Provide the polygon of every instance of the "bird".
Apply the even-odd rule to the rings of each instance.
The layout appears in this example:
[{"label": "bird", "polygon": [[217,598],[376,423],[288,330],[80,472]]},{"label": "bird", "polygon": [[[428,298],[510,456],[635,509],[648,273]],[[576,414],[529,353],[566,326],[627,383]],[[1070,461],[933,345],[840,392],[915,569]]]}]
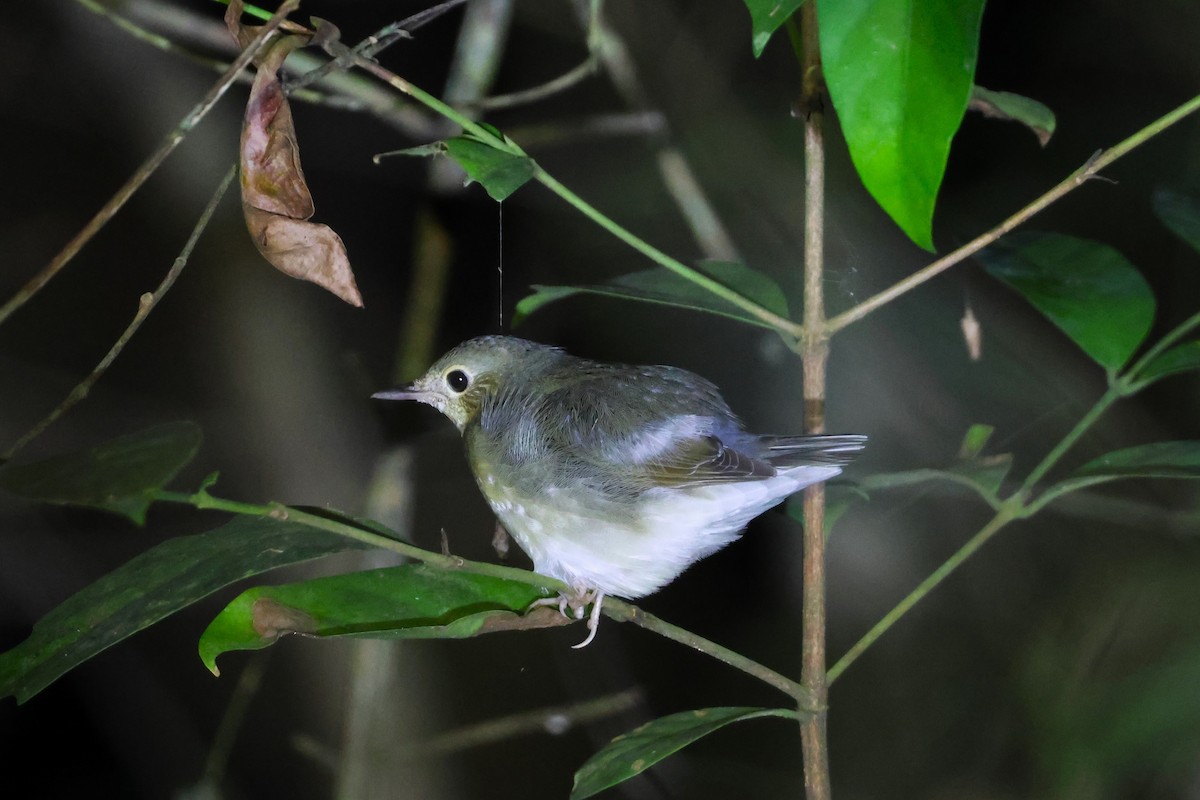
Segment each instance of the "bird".
[{"label": "bird", "polygon": [[572,356],[563,349],[510,336],[492,335],[472,338],[451,349],[410,385],[373,394],[374,399],[420,402],[438,410],[456,426],[463,439],[469,465],[482,494],[505,529],[530,558],[537,573],[560,580],[572,589],[544,602],[572,609],[578,619],[591,604],[584,647],[593,640],[605,596],[634,600],[658,591],[695,562],[735,541],[749,521],[804,487],[832,478],[866,445],[865,435],[761,435],[748,432],[712,382],[680,367],[615,364]]}]

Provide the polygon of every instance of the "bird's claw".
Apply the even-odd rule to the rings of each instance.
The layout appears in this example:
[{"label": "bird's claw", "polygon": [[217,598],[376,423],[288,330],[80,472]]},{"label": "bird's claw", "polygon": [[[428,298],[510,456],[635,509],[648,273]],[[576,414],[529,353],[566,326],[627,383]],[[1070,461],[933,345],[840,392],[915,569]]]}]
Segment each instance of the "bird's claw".
[{"label": "bird's claw", "polygon": [[[592,608],[586,624],[589,632],[586,638],[578,644],[572,646],[573,649],[580,649],[591,643],[597,633],[600,615],[605,594],[594,589],[586,595],[584,600],[590,600]],[[581,604],[576,609],[577,618],[582,618],[583,605]]]},{"label": "bird's claw", "polygon": [[[538,607],[549,606],[556,606],[563,617],[573,617],[578,620],[584,619],[584,609],[590,604],[591,610],[587,618],[586,626],[589,632],[585,640],[576,645],[572,645],[573,649],[579,649],[591,643],[597,632],[603,600],[605,596],[603,592],[594,589],[590,590],[581,590],[573,594],[565,592],[560,593],[557,598],[541,598],[531,603],[527,611]],[[569,615],[567,610],[569,606],[573,613]]]}]

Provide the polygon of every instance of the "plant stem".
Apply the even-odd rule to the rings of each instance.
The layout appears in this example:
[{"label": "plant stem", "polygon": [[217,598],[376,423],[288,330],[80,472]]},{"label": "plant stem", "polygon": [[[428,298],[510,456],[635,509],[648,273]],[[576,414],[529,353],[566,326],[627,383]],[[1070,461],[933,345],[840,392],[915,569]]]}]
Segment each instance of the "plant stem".
[{"label": "plant stem", "polygon": [[84,380],[79,383],[52,411],[4,452],[0,457],[0,461],[7,461],[75,405],[87,397],[93,387],[120,354],[154,308],[162,299],[181,273],[201,235],[206,228],[219,202],[236,174],[236,165],[233,165],[220,183],[196,223],[191,234],[180,253],[155,291],[141,295],[135,317],[104,357]]},{"label": "plant stem", "polygon": [[[666,118],[652,140],[657,149],[656,159],[664,185],[690,229],[697,244],[708,259],[736,262],[742,261],[732,238],[712,206],[702,185],[678,146]],[[589,49],[593,58],[599,60],[614,88],[631,110],[649,114],[653,109],[638,73],[637,65],[617,30],[609,24],[602,13],[600,0],[577,0],[576,5],[581,21],[587,24]]]},{"label": "plant stem", "polygon": [[1110,406],[1124,395],[1123,385],[1115,381],[1092,407],[1027,476],[1016,495],[1023,502],[1036,484],[1055,466],[1062,457],[1100,417]]},{"label": "plant stem", "polygon": [[[276,503],[253,504],[216,497],[202,489],[192,494],[156,489],[153,500],[189,505],[199,509],[214,510],[294,522],[342,536],[444,569],[464,571],[514,581],[555,591],[569,592],[571,587],[557,579],[516,568],[469,560],[448,554],[429,551],[400,540],[381,526],[375,532],[362,525]],[[615,598],[605,598],[602,608],[605,614],[615,620],[632,623],[704,653],[770,685],[794,698],[804,715],[815,711],[808,694],[801,685],[740,654],[645,612],[636,606]]]},{"label": "plant stem", "polygon": [[829,320],[826,328],[830,335],[863,318],[873,311],[915,288],[982,249],[1092,178],[1102,170],[1132,150],[1183,119],[1200,108],[1200,94],[1108,150],[1098,152],[1082,166],[1047,192],[990,230],[890,287]]},{"label": "plant stem", "polygon": [[829,669],[827,679],[832,684],[848,667],[914,606],[964,562],[996,533],[1016,516],[1015,510],[1006,508],[995,516],[952,556],[944,562],[874,626]]},{"label": "plant stem", "polygon": [[258,53],[273,33],[299,4],[299,0],[286,0],[200,101],[167,136],[155,151],[149,156],[85,226],[51,261],[45,268],[28,282],[6,303],[0,308],[0,324],[31,298],[64,267],[82,248],[120,209],[145,182],[186,136],[206,115]]},{"label": "plant stem", "polygon": [[[799,9],[799,40],[802,71],[799,110],[803,116],[805,183],[804,208],[804,313],[800,345],[803,370],[804,428],[807,433],[823,433],[825,426],[826,371],[829,351],[823,290],[825,160],[822,97],[823,93],[816,4],[810,1]],[[832,793],[829,771],[827,736],[825,499],[823,484],[807,487],[803,500],[804,531],[801,683],[809,694],[814,713],[801,716],[800,725],[805,785],[807,800],[830,800]],[[794,23],[788,22],[795,43]]]},{"label": "plant stem", "polygon": [[630,622],[676,642],[695,649],[766,683],[795,699],[802,716],[812,715],[818,710],[809,691],[800,684],[736,652],[677,626],[670,624],[630,603],[609,596],[603,602],[603,612],[612,619],[624,622]]},{"label": "plant stem", "polygon": [[1167,333],[1152,346],[1131,366],[1126,369],[1122,380],[1129,394],[1141,388],[1139,375],[1150,362],[1193,330],[1200,325],[1200,311],[1188,318],[1182,323]]},{"label": "plant stem", "polygon": [[[1029,496],[1036,485],[1114,402],[1124,396],[1126,388],[1119,380],[1114,380],[1110,387],[1089,410],[1028,475],[1016,492],[1000,504],[994,517],[965,544],[923,581],[866,634],[829,670],[827,681],[831,683],[870,646],[923,598],[963,563],[996,533],[1011,521],[1031,516],[1045,504],[1040,498],[1031,502]],[[1074,488],[1083,488],[1083,483]]]},{"label": "plant stem", "polygon": [[780,332],[792,336],[798,336],[802,329],[794,323],[766,309],[720,283],[685,265],[630,232],[593,207],[538,166],[535,166],[534,178],[598,225],[653,261],[692,282],[750,314]]},{"label": "plant stem", "polygon": [[538,708],[466,725],[462,727],[401,748],[396,753],[396,757],[404,760],[442,758],[467,749],[493,744],[536,733],[546,733],[552,724],[575,726],[612,716],[631,710],[644,703],[644,692],[639,686],[596,698],[566,705]]},{"label": "plant stem", "polygon": [[154,500],[189,505],[199,509],[226,511],[237,514],[291,521],[352,539],[374,547],[391,551],[409,558],[449,570],[458,570],[505,579],[558,591],[570,591],[566,584],[554,578],[511,567],[468,560],[457,556],[429,551],[395,538],[395,534],[378,525],[378,533],[364,526],[277,503],[255,504],[229,500],[211,495],[205,489],[192,494],[158,490],[153,493]]},{"label": "plant stem", "polygon": [[[534,179],[556,194],[605,230],[655,262],[747,312],[784,335],[798,339],[803,329],[795,323],[774,313],[663,252],[621,226],[582,199],[530,159],[534,167]],[[525,158],[529,158],[516,144],[499,137],[444,102],[375,63],[356,57],[354,61],[356,65],[460,126],[467,132],[500,151]]]}]

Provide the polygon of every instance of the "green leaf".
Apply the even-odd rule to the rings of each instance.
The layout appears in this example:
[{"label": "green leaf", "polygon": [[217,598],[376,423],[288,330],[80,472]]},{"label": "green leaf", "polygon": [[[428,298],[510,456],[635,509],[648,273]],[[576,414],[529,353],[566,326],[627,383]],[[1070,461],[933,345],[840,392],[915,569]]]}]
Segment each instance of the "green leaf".
[{"label": "green leaf", "polygon": [[235,581],[276,568],[308,560],[339,551],[364,547],[355,541],[302,525],[265,518],[245,517],[205,533],[168,540],[142,554],[67,599],[35,624],[31,636],[0,656],[0,697],[12,695],[23,703],[71,669],[122,640]]},{"label": "green leaf", "polygon": [[1115,249],[1099,242],[1057,234],[1028,232],[1007,236],[978,255],[988,273],[1016,289],[1099,364],[1109,370],[1117,370],[1126,363],[1148,333],[1155,314],[1155,301],[1150,288],[1140,273]]},{"label": "green leaf", "polygon": [[532,178],[535,170],[534,162],[526,156],[505,152],[471,136],[465,135],[445,141],[447,153],[464,169],[470,179],[481,184],[492,198],[499,202],[505,199]]},{"label": "green leaf", "polygon": [[1154,212],[1169,229],[1186,242],[1194,249],[1200,252],[1200,201],[1169,189],[1161,189],[1155,192],[1153,199]]},{"label": "green leaf", "polygon": [[1200,479],[1200,441],[1171,441],[1140,446],[1112,452],[1090,462],[1065,479],[1047,488],[1033,505],[1033,511],[1039,510],[1063,496],[1081,489],[1119,479],[1150,478]]},{"label": "green leaf", "polygon": [[[199,639],[201,661],[217,675],[216,658],[227,651],[265,648],[289,632],[318,637],[403,638],[464,638],[515,627],[541,627],[516,623],[518,616],[545,593],[532,585],[495,577],[433,568],[422,564],[409,565],[351,573],[278,586],[257,586],[239,595],[210,624]],[[549,624],[560,624],[567,621],[554,609]]]},{"label": "green leaf", "polygon": [[1170,441],[1150,444],[1119,450],[1100,457],[1088,463],[1075,472],[1072,478],[1178,478],[1193,479],[1200,478],[1200,441]]},{"label": "green leaf", "polygon": [[768,716],[799,719],[797,712],[785,709],[768,709],[744,707],[716,707],[678,713],[654,720],[626,734],[616,737],[604,748],[589,759],[576,773],[570,800],[582,800],[639,774],[649,767],[691,743],[733,722]]},{"label": "green leaf", "polygon": [[961,444],[958,455],[959,459],[968,460],[974,459],[979,456],[994,432],[994,427],[986,424],[972,424],[967,431]]},{"label": "green leaf", "polygon": [[[766,323],[687,279],[664,268],[656,268],[621,276],[605,284],[576,286],[554,286],[534,285],[535,293],[518,302],[514,317],[515,326],[539,308],[552,302],[581,293],[649,302],[686,308],[722,316],[751,324],[771,328]],[[785,294],[770,277],[737,263],[707,261],[697,264],[697,270],[779,316],[789,317]]]},{"label": "green leaf", "polygon": [[203,433],[195,423],[185,421],[159,425],[79,452],[52,457],[41,461],[21,465],[5,464],[0,470],[0,487],[31,500],[101,509],[124,515],[139,525],[143,524],[153,493],[171,480],[195,455],[201,443]]},{"label": "green leaf", "polygon": [[1143,366],[1136,375],[1136,380],[1146,385],[1167,376],[1181,372],[1200,369],[1200,341],[1191,341],[1171,348],[1159,354]]},{"label": "green leaf", "polygon": [[935,201],[944,174],[952,138],[962,122],[972,90],[984,0],[839,0],[818,3],[820,43],[825,80],[854,164],[867,190],[905,233],[920,246],[933,251],[932,220]]},{"label": "green leaf", "polygon": [[752,24],[752,45],[754,56],[759,58],[773,34],[806,0],[744,0],[750,13]]},{"label": "green leaf", "polygon": [[991,118],[1016,121],[1024,125],[1032,131],[1043,148],[1048,144],[1056,128],[1056,117],[1049,107],[1038,101],[1013,93],[1001,91],[993,91],[977,85],[973,87],[969,108]]}]

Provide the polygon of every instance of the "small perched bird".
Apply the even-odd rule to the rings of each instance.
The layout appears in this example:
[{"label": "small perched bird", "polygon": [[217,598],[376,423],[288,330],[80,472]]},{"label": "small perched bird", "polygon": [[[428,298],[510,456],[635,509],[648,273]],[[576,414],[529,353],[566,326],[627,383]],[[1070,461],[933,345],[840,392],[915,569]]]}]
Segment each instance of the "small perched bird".
[{"label": "small perched bird", "polygon": [[806,486],[833,477],[866,444],[864,435],[771,436],[747,433],[711,382],[679,367],[610,364],[574,357],[557,348],[503,335],[470,339],[448,352],[411,385],[373,395],[378,399],[418,401],[436,408],[456,425],[464,439],[469,463],[482,493],[505,528],[530,557],[537,572],[563,581],[574,590],[556,601],[563,612],[569,604],[580,618],[587,603],[592,605],[587,643],[593,639],[604,595],[636,599],[667,585],[691,564],[732,542],[750,520]]}]

